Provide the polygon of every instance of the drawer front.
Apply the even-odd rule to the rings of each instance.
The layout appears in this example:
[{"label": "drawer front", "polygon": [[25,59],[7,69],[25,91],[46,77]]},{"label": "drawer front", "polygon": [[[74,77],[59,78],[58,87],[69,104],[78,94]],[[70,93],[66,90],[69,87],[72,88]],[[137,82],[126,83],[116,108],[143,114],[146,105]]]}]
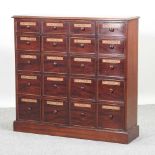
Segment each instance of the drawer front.
[{"label": "drawer front", "polygon": [[67,57],[66,55],[56,55],[58,56],[49,54],[44,54],[43,58],[44,60],[44,65],[43,69],[44,67],[44,72],[59,73],[67,73],[68,71],[68,66],[67,68],[68,64],[67,66],[68,62]]},{"label": "drawer front", "polygon": [[20,50],[33,51],[40,51],[40,37],[38,36],[18,36],[17,34],[16,39],[16,50]]},{"label": "drawer front", "polygon": [[54,20],[45,20],[47,21],[43,21],[43,33],[47,34],[51,34],[49,33],[54,34],[67,34],[69,29],[68,24],[67,22]]},{"label": "drawer front", "polygon": [[53,124],[67,124],[68,122],[68,108],[67,101],[61,100],[48,99],[44,99],[43,101],[44,109],[44,120],[45,122],[49,122]]},{"label": "drawer front", "polygon": [[18,19],[20,20],[16,20],[16,32],[25,33],[39,33],[40,31],[40,24],[38,20],[34,19]]},{"label": "drawer front", "polygon": [[85,22],[78,21],[70,23],[70,30],[72,34],[95,34],[95,23],[91,22]]},{"label": "drawer front", "polygon": [[90,79],[78,78],[71,78],[71,97],[74,98],[92,99],[95,99],[96,95],[96,83],[94,79]]},{"label": "drawer front", "polygon": [[89,75],[87,74],[94,75],[95,75],[96,71],[96,61],[94,57],[83,57],[75,56],[71,56],[71,74],[84,74]]},{"label": "drawer front", "polygon": [[100,58],[99,61],[99,73],[100,75],[113,76],[124,76],[124,60],[122,59],[110,59]]},{"label": "drawer front", "polygon": [[57,76],[49,76],[45,75],[44,78],[44,95],[50,96],[54,96],[67,97],[68,90],[67,86],[68,88],[68,84],[67,77]]},{"label": "drawer front", "polygon": [[96,43],[94,38],[71,38],[70,41],[70,52],[74,52],[87,53],[95,53],[96,49]]},{"label": "drawer front", "polygon": [[120,106],[116,105],[109,105],[99,104],[99,108],[98,117],[99,121],[98,124],[100,128],[104,128],[119,129],[124,129],[124,108]]},{"label": "drawer front", "polygon": [[114,23],[106,22],[99,22],[98,25],[98,34],[101,34],[105,36],[122,36],[126,35],[126,24],[122,22],[112,22]]},{"label": "drawer front", "polygon": [[99,41],[99,53],[102,54],[124,54],[125,44],[125,40],[123,39],[104,39],[100,38]]},{"label": "drawer front", "polygon": [[18,93],[29,94],[37,95],[41,95],[41,75],[35,74],[31,75],[33,74],[18,74],[17,77],[18,75],[17,79],[18,79],[17,87]]},{"label": "drawer front", "polygon": [[40,54],[31,54],[23,53],[19,52],[21,53],[17,53],[16,57],[17,63],[17,68],[18,70],[31,71],[40,71],[41,68],[40,63],[41,63]]},{"label": "drawer front", "polygon": [[41,117],[40,114],[41,108],[40,104],[41,106],[41,102],[40,99],[37,98],[32,96],[18,96],[17,99],[18,114],[17,116],[18,118],[16,119],[25,120],[32,120],[39,121]]},{"label": "drawer front", "polygon": [[98,85],[99,83],[98,89],[99,87],[99,100],[110,100],[123,101],[124,99],[124,83],[123,81],[119,81],[105,80],[99,80]]},{"label": "drawer front", "polygon": [[52,37],[44,36],[42,38],[42,51],[57,52],[67,52],[67,38],[65,37],[56,36]]},{"label": "drawer front", "polygon": [[96,104],[94,104],[89,102],[73,101],[75,102],[71,102],[71,125],[76,126],[91,127],[95,127],[96,125]]}]

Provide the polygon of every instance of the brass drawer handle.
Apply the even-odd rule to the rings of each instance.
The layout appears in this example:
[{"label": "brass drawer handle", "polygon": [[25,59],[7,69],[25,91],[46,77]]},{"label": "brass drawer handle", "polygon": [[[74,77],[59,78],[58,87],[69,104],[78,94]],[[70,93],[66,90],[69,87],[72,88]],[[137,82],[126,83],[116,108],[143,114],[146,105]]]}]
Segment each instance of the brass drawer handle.
[{"label": "brass drawer handle", "polygon": [[110,33],[111,32],[114,32],[114,28],[109,28]]},{"label": "brass drawer handle", "polygon": [[53,114],[57,114],[58,113],[58,109],[57,111],[56,109],[52,111]]},{"label": "brass drawer handle", "polygon": [[60,87],[56,84],[53,84],[54,89],[55,88],[59,88]]},{"label": "brass drawer handle", "polygon": [[26,44],[26,45],[30,45],[31,43],[27,41]]},{"label": "brass drawer handle", "polygon": [[57,46],[57,43],[55,42],[52,43],[53,46]]},{"label": "brass drawer handle", "polygon": [[85,64],[80,64],[81,67],[85,67]]},{"label": "brass drawer handle", "polygon": [[114,70],[115,66],[114,68],[114,65],[111,65],[109,66],[110,70]]},{"label": "brass drawer handle", "polygon": [[53,64],[55,66],[59,65],[57,63],[57,62],[54,61]]},{"label": "brass drawer handle", "polygon": [[30,29],[30,25],[27,25],[26,28],[29,29]]},{"label": "brass drawer handle", "polygon": [[55,26],[52,28],[55,30],[57,30],[57,27]]},{"label": "brass drawer handle", "polygon": [[29,60],[26,62],[29,64],[31,64],[31,61]]},{"label": "brass drawer handle", "polygon": [[85,31],[85,28],[83,27],[81,27],[81,31]]},{"label": "brass drawer handle", "polygon": [[114,92],[114,91],[111,87],[109,90],[112,95]]},{"label": "brass drawer handle", "polygon": [[111,49],[114,49],[114,45],[109,45],[110,50]]},{"label": "brass drawer handle", "polygon": [[84,44],[80,44],[80,47],[83,48],[84,48]]},{"label": "brass drawer handle", "polygon": [[32,110],[32,107],[29,107],[27,108],[29,112],[30,111]]},{"label": "brass drawer handle", "polygon": [[81,86],[80,89],[84,90],[86,88],[83,86]]},{"label": "brass drawer handle", "polygon": [[114,116],[112,115],[107,116],[110,118],[108,119],[113,119]]},{"label": "brass drawer handle", "polygon": [[29,86],[31,86],[31,83],[29,82],[26,84]]}]

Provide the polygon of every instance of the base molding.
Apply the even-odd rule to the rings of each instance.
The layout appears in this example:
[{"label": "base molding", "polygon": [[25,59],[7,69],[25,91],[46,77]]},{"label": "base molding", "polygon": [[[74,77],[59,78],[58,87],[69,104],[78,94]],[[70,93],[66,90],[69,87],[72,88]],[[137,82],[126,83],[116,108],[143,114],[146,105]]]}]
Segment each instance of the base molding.
[{"label": "base molding", "polygon": [[44,134],[48,135],[59,136],[84,139],[94,140],[98,140],[103,141],[120,143],[127,144],[139,136],[139,126],[135,126],[130,129],[131,130],[125,131],[108,130],[92,129],[82,128],[78,127],[66,126],[59,126],[53,125],[46,123],[37,122],[25,121],[14,121],[14,131],[25,132],[29,133]]}]

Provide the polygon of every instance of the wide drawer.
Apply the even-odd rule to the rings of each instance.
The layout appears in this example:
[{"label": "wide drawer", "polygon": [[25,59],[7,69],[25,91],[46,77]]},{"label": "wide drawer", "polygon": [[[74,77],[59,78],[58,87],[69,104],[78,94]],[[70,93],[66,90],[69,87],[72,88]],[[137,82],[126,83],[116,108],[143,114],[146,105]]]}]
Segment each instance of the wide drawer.
[{"label": "wide drawer", "polygon": [[44,89],[43,93],[46,97],[46,95],[49,96],[54,96],[67,97],[68,91],[68,82],[67,77],[63,76],[46,75],[45,75],[44,76]]},{"label": "wide drawer", "polygon": [[17,35],[16,38],[16,50],[21,50],[25,51],[23,50],[28,51],[40,51],[40,37],[38,36],[29,36],[25,35],[27,36],[24,35],[20,36],[22,35]]},{"label": "wide drawer", "polygon": [[44,98],[43,101],[43,108],[44,106],[43,110],[44,108],[43,115],[44,115],[43,119],[45,122],[49,122],[53,124],[67,124],[68,122],[68,104],[66,100],[56,99]]},{"label": "wide drawer", "polygon": [[70,23],[70,30],[72,34],[95,34],[95,23],[94,22],[84,21],[74,21]]},{"label": "wide drawer", "polygon": [[123,101],[124,99],[124,88],[125,86],[124,81],[112,80],[103,79],[99,79],[98,84],[99,91],[98,94],[99,100],[106,100],[119,101]]},{"label": "wide drawer", "polygon": [[18,93],[26,94],[41,95],[41,75],[39,74],[28,74],[20,73],[22,74],[17,74],[17,89]]},{"label": "wide drawer", "polygon": [[68,41],[67,37],[58,35],[54,36],[43,36],[42,39],[42,51],[57,52],[67,52],[68,47],[68,43],[67,39]]},{"label": "wide drawer", "polygon": [[51,34],[49,33],[54,34],[67,34],[69,30],[69,27],[67,22],[59,20],[45,20],[44,22],[43,20],[42,26],[43,26],[42,30],[44,34]]},{"label": "wide drawer", "polygon": [[15,27],[16,25],[15,29],[16,27],[16,32],[23,33],[39,33],[40,31],[40,22],[36,19],[16,19],[15,22]]},{"label": "wide drawer", "polygon": [[41,117],[40,112],[41,114],[41,102],[40,98],[36,98],[35,96],[34,96],[21,95],[17,96],[17,107],[18,111],[17,115],[17,119],[22,120],[29,120],[40,121]]},{"label": "wide drawer", "polygon": [[123,22],[99,22],[97,23],[98,27],[98,34],[101,34],[105,36],[125,36],[126,34],[126,24]]},{"label": "wide drawer", "polygon": [[67,73],[68,71],[68,62],[67,55],[62,55],[58,54],[60,55],[45,54],[43,56],[43,62],[44,60],[43,67],[44,72],[57,73]]},{"label": "wide drawer", "polygon": [[96,104],[91,102],[85,101],[71,101],[71,125],[75,126],[90,127],[95,127],[96,125]]},{"label": "wide drawer", "polygon": [[124,75],[124,66],[125,68],[124,63],[124,59],[114,58],[99,58],[99,75],[112,76],[118,76],[123,77]]},{"label": "wide drawer", "polygon": [[75,74],[79,75],[77,74],[81,75],[79,74],[83,75],[81,74],[90,75],[95,75],[96,73],[96,61],[95,57],[85,56],[71,56],[70,58],[71,70],[71,74]]},{"label": "wide drawer", "polygon": [[117,129],[124,129],[124,107],[122,106],[116,105],[104,104],[100,103],[98,106],[98,124],[100,128],[104,128]]},{"label": "wide drawer", "polygon": [[117,39],[111,39],[99,38],[99,54],[114,54],[112,55],[120,54],[124,54],[125,52],[125,39],[119,39],[121,38]]},{"label": "wide drawer", "polygon": [[84,53],[82,54],[89,53],[95,53],[96,51],[96,43],[95,38],[88,38],[84,37],[86,38],[81,37],[77,38],[71,37],[70,40],[70,52],[77,53]]},{"label": "wide drawer", "polygon": [[96,83],[95,79],[89,78],[80,78],[82,77],[76,78],[78,77],[74,78],[72,76],[71,81],[71,97],[74,98],[92,99],[94,100],[96,97]]},{"label": "wide drawer", "polygon": [[31,54],[29,53],[28,55],[25,51],[25,53],[17,52],[16,56],[17,66],[17,70],[30,71],[40,71],[41,67],[41,61],[40,54],[31,53]]}]

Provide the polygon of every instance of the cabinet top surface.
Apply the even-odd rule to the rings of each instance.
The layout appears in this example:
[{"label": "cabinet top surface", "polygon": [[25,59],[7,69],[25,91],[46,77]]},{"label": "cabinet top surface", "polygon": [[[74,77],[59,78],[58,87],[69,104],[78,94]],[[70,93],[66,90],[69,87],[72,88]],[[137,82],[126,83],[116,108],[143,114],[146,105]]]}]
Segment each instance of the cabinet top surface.
[{"label": "cabinet top surface", "polygon": [[15,18],[23,18],[34,19],[38,18],[42,19],[47,18],[53,19],[64,20],[79,20],[77,19],[81,20],[79,19],[86,20],[112,20],[116,21],[123,20],[127,21],[128,20],[138,19],[139,18],[138,16],[130,17],[61,17],[47,16],[28,16],[22,15],[24,16],[16,15],[12,17]]}]

